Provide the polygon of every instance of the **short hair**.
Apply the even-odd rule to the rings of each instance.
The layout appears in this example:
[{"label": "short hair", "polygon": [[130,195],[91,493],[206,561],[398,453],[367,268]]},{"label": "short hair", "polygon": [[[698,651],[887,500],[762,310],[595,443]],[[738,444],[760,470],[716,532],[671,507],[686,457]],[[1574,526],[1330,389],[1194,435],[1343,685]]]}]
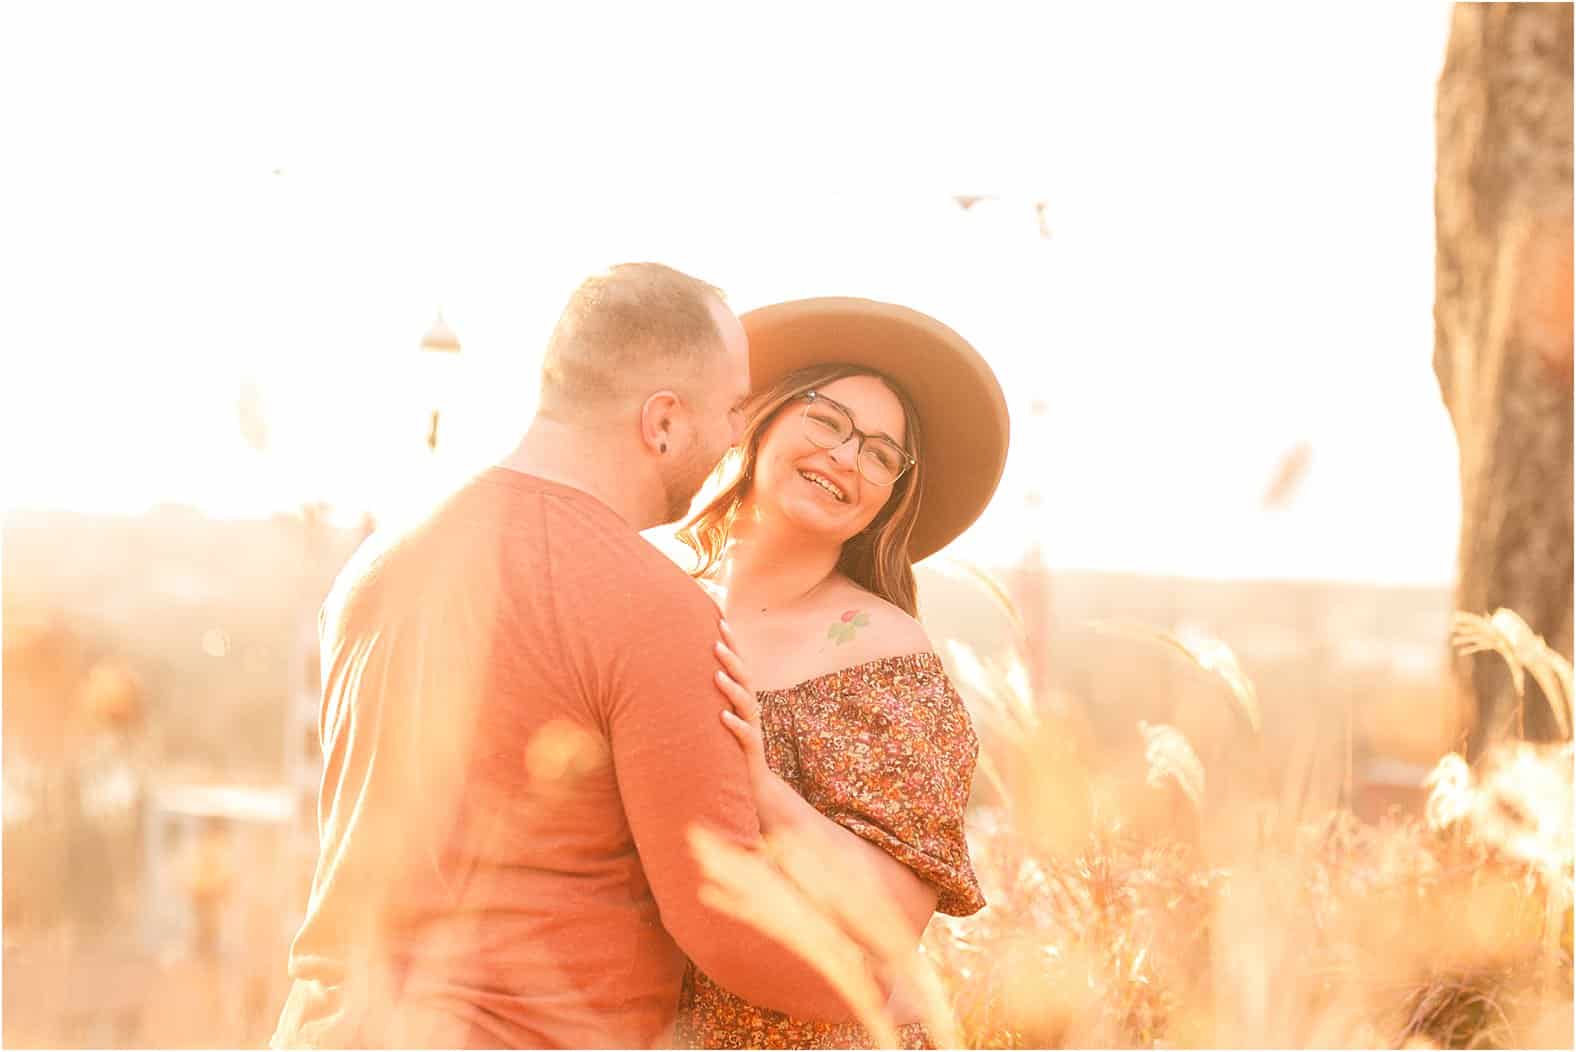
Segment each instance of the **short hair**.
[{"label": "short hair", "polygon": [[711,309],[712,301],[723,302],[723,293],[710,284],[660,263],[621,263],[586,279],[574,290],[553,331],[544,356],[541,381],[541,403],[545,408],[590,407],[610,404],[640,392],[632,387],[659,371],[675,389],[689,385],[724,344]]}]

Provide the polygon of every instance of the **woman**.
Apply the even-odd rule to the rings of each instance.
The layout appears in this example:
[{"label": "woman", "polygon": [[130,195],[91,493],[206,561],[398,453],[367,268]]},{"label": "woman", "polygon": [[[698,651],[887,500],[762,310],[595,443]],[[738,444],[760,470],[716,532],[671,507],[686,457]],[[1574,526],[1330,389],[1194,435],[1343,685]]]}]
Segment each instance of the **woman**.
[{"label": "woman", "polygon": [[[984,905],[967,853],[962,821],[978,746],[966,712],[917,620],[913,563],[945,545],[979,516],[1001,476],[1007,445],[1007,415],[1001,390],[985,361],[954,332],[929,317],[900,306],[853,299],[816,299],[781,304],[744,314],[755,388],[732,482],[679,532],[701,559],[696,575],[714,592],[727,620],[726,640],[750,674],[723,717],[746,751],[763,832],[793,826],[890,896],[916,945],[933,911],[966,916]],[[678,1031],[679,1040],[706,1047],[862,1047],[872,1042],[860,1026],[795,1020],[736,998],[692,968],[685,981]],[[930,1047],[911,1009],[895,1009],[904,1047]]]}]

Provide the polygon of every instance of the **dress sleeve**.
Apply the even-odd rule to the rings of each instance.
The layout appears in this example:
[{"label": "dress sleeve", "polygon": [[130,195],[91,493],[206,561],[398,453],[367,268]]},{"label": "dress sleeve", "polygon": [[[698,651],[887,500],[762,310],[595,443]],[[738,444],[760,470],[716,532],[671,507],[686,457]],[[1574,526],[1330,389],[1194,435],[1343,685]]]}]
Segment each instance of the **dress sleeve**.
[{"label": "dress sleeve", "polygon": [[807,800],[827,817],[879,846],[938,889],[938,911],[957,916],[970,915],[986,905],[969,858],[963,819],[979,745],[963,702],[934,653],[877,660],[851,669],[809,696],[796,699],[794,718],[800,785]]}]

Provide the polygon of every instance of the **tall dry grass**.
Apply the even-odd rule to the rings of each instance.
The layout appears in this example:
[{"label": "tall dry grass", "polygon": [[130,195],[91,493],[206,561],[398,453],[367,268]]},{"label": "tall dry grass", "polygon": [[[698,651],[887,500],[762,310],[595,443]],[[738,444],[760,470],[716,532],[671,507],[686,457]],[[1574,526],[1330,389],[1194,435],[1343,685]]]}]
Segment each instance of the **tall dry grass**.
[{"label": "tall dry grass", "polygon": [[[773,843],[773,858],[739,855],[703,838],[698,845],[712,885],[707,897],[800,950],[846,991],[877,1044],[893,1042],[892,1020],[867,967],[872,960],[905,991],[942,1047],[1572,1047],[1572,745],[1535,746],[1509,739],[1474,768],[1448,754],[1433,768],[1425,814],[1364,824],[1322,792],[1312,774],[1314,750],[1272,744],[1278,712],[1221,640],[1175,637],[1132,622],[1101,622],[1104,636],[1169,653],[1214,687],[1201,714],[1198,696],[1154,706],[1117,742],[1094,729],[1086,698],[1035,687],[1020,655],[993,657],[945,643],[942,656],[969,702],[982,745],[969,826],[974,863],[990,906],[970,918],[935,917],[916,954],[887,901],[860,898],[858,881],[789,839]],[[75,828],[59,808],[45,808],[32,821],[6,824],[6,1043],[31,1045],[253,1046],[266,1040],[280,1001],[284,943],[295,920],[262,902],[233,946],[149,961],[131,948],[92,948],[76,900],[116,904],[104,927],[134,935],[141,901],[94,882],[110,871],[71,862]],[[1457,618],[1458,645],[1485,660],[1507,660],[1518,690],[1531,679],[1570,725],[1571,666],[1507,611]],[[197,900],[223,868],[202,864],[215,845],[199,840],[172,883]],[[25,771],[8,765],[8,794]]]},{"label": "tall dry grass", "polygon": [[[842,978],[877,1044],[888,1044],[893,1032],[857,962],[868,951],[920,993],[939,1044],[982,1048],[1079,1047],[1572,1047],[1572,746],[1504,741],[1474,770],[1452,753],[1430,774],[1427,815],[1366,822],[1312,790],[1300,757],[1266,754],[1258,694],[1225,642],[1179,639],[1132,624],[1109,624],[1101,630],[1158,641],[1219,680],[1219,703],[1236,729],[1228,748],[1211,750],[1213,768],[1176,725],[1140,722],[1128,743],[1098,742],[1070,698],[1033,696],[1021,660],[993,663],[965,647],[949,646],[946,662],[970,702],[983,745],[969,829],[974,862],[990,905],[974,917],[935,917],[915,955],[829,860],[796,857],[793,843],[774,844],[778,868],[711,850],[705,857],[719,902],[827,965],[827,975]],[[1487,618],[1458,617],[1458,645],[1496,654],[1541,685],[1569,729],[1570,665],[1504,610]]]}]

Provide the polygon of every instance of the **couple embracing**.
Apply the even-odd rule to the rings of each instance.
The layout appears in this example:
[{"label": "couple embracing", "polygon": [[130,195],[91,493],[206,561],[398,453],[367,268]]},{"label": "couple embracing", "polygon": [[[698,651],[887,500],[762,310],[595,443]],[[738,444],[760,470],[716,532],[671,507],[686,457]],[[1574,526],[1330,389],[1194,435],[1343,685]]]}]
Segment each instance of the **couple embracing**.
[{"label": "couple embracing", "polygon": [[[290,950],[291,987],[273,1042],[276,1047],[864,1047],[871,1041],[827,979],[786,947],[709,903],[690,837],[695,828],[749,851],[778,830],[790,831],[897,909],[916,945],[933,911],[965,916],[984,904],[970,864],[963,823],[978,746],[966,711],[917,619],[913,563],[944,546],[984,510],[1004,466],[1008,421],[1002,392],[984,359],[952,330],[914,309],[857,299],[799,300],[734,315],[715,288],[668,267],[621,264],[582,283],[562,313],[544,356],[539,406],[516,450],[453,493],[415,526],[369,539],[341,573],[321,611],[324,776],[319,807],[320,851],[305,919]],[[679,532],[700,563],[691,576],[637,532],[680,519],[715,468],[723,487]],[[890,1004],[904,1045],[927,1048],[930,1039],[899,991]]]}]

